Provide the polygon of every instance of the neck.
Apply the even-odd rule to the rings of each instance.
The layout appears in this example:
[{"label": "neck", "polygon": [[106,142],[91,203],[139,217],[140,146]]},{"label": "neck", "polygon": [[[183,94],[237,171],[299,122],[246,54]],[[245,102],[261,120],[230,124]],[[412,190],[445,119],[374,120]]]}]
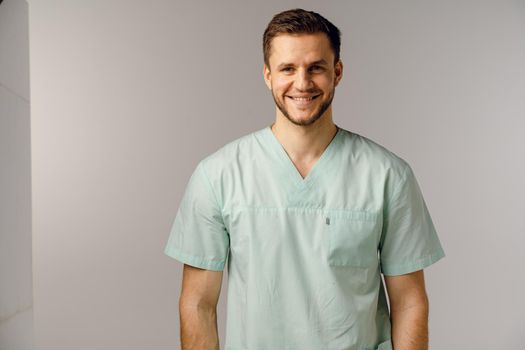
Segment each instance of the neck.
[{"label": "neck", "polygon": [[313,124],[306,126],[296,125],[290,122],[284,117],[278,118],[272,124],[271,129],[274,134],[292,160],[299,162],[307,162],[315,160],[321,155],[338,131],[338,127],[333,122],[330,118],[322,118]]}]

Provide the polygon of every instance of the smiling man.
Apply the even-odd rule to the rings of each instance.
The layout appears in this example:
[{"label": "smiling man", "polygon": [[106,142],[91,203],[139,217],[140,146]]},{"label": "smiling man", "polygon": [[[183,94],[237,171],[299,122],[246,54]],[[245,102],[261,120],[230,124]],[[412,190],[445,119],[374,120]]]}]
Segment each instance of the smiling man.
[{"label": "smiling man", "polygon": [[[422,350],[428,347],[428,303],[422,270],[445,256],[413,171],[407,162],[381,145],[363,136],[335,125],[332,118],[332,103],[336,87],[342,79],[343,65],[340,56],[340,30],[316,12],[294,9],[274,15],[263,35],[263,76],[276,104],[275,121],[270,125],[234,140],[199,162],[190,178],[173,224],[165,250],[166,254],[184,263],[181,297],[179,301],[182,349],[219,349],[216,306],[219,298],[224,267],[228,269],[228,302],[225,350],[355,350]],[[381,275],[385,278],[386,294]]]},{"label": "smiling man", "polygon": [[[322,117],[326,120],[331,119],[331,104],[334,96],[335,88],[342,76],[342,62],[334,59],[335,53],[331,50],[329,38],[323,33],[313,33],[309,34],[299,33],[301,34],[279,35],[273,38],[268,48],[269,62],[264,64],[264,74],[265,80],[272,93],[276,105],[281,115],[285,117],[292,123],[299,126],[312,126],[308,129],[314,129],[313,124]],[[275,67],[273,75],[270,67]]]}]

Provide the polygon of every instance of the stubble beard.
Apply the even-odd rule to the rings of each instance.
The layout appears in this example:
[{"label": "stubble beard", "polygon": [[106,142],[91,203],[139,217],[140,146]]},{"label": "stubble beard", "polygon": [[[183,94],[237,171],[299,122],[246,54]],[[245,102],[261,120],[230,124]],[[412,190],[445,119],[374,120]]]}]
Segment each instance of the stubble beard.
[{"label": "stubble beard", "polygon": [[[284,116],[292,123],[299,126],[305,126],[310,125],[314,123],[323,116],[325,112],[330,106],[334,97],[335,93],[335,83],[330,93],[329,99],[320,105],[314,115],[308,119],[304,120],[294,120],[282,102],[281,104],[274,94],[272,89],[272,96],[276,105]],[[288,97],[283,97],[286,98]]]}]

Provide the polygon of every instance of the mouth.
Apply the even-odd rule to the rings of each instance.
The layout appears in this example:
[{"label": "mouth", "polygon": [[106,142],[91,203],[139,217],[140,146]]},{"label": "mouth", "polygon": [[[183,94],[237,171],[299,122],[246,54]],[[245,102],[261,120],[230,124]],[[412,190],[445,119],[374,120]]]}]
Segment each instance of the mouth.
[{"label": "mouth", "polygon": [[321,94],[309,97],[299,97],[285,96],[288,98],[292,101],[297,105],[303,106],[307,105],[311,103],[317,98],[320,96],[320,95]]}]

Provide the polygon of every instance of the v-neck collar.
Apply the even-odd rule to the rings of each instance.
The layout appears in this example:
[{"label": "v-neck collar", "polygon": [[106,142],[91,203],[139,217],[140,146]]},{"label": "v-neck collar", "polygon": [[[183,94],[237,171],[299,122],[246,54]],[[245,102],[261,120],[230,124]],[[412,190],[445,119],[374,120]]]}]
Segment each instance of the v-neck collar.
[{"label": "v-neck collar", "polygon": [[286,169],[285,171],[290,175],[293,181],[299,188],[303,188],[313,181],[313,180],[322,169],[324,164],[329,158],[336,148],[342,133],[342,129],[336,125],[338,129],[336,133],[321,155],[311,168],[304,179],[302,176],[286,152],[286,151],[273,132],[270,125],[264,129],[264,133],[273,149],[278,153],[278,155]]}]

